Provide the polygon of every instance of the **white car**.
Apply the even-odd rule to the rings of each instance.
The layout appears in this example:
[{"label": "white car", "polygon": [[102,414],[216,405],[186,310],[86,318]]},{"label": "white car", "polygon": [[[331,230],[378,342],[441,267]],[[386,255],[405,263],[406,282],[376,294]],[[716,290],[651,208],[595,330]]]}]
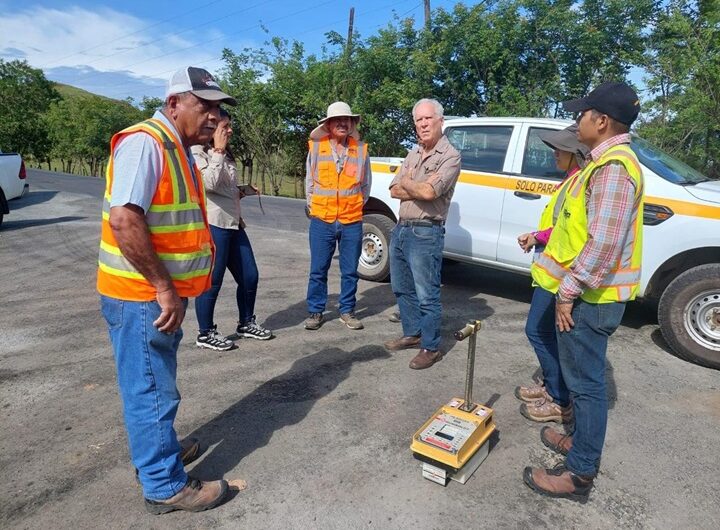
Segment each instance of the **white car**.
[{"label": "white car", "polygon": [[[634,135],[632,146],[642,165],[645,183],[644,238],[640,297],[658,301],[658,320],[664,337],[680,358],[715,368],[720,368],[720,181],[711,180]],[[542,211],[563,175],[556,169],[552,151],[539,138],[540,132],[565,128],[572,122],[565,120],[525,118],[483,118],[446,119],[445,134],[462,155],[462,169],[450,207],[446,230],[444,255],[450,259],[529,274],[531,255],[523,252],[517,243],[517,235],[535,230]],[[402,158],[372,158],[373,177],[371,195],[365,207],[363,249],[359,267],[360,277],[381,282],[389,276],[389,234],[398,217],[399,201],[391,199],[388,186],[401,164]]]},{"label": "white car", "polygon": [[4,215],[9,213],[9,206],[8,201],[22,196],[28,191],[29,186],[26,180],[26,172],[24,164],[19,154],[13,153],[4,153],[0,152],[0,225],[2,225]]}]

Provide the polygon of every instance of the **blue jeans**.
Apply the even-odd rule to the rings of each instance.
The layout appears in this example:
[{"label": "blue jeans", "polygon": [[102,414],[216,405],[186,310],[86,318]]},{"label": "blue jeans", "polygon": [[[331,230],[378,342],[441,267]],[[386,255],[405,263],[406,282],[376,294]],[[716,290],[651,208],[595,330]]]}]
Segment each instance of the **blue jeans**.
[{"label": "blue jeans", "polygon": [[420,347],[436,352],[440,346],[441,310],[440,295],[442,256],[445,228],[439,225],[427,226],[407,226],[397,225],[392,231],[390,249],[390,269],[392,290],[397,298],[404,336],[421,336]]},{"label": "blue jeans", "polygon": [[229,269],[237,284],[236,299],[239,316],[238,320],[242,325],[254,318],[254,313],[259,273],[251,245],[244,229],[226,229],[210,225],[211,235],[216,248],[215,261],[211,281],[211,287],[195,299],[195,308],[200,333],[207,332],[215,326],[214,317],[214,310],[223,281],[226,269]]},{"label": "blue jeans", "polygon": [[309,229],[309,242],[311,258],[309,279],[307,293],[307,307],[309,313],[321,313],[325,310],[327,301],[327,276],[336,247],[339,251],[339,262],[341,277],[341,288],[339,302],[339,310],[341,314],[353,312],[355,308],[357,285],[359,277],[357,271],[361,251],[362,239],[362,221],[348,224],[343,224],[338,221],[327,223],[315,218],[311,218]]},{"label": "blue jeans", "polygon": [[555,297],[552,293],[537,286],[534,291],[528,314],[525,330],[526,335],[536,354],[542,371],[545,388],[555,402],[564,407],[569,404],[569,393],[561,372],[559,358],[555,319]]},{"label": "blue jeans", "polygon": [[595,476],[598,472],[606,430],[608,410],[605,375],[606,369],[606,354],[608,339],[620,325],[625,308],[625,303],[590,304],[578,299],[572,311],[572,317],[575,324],[570,332],[557,332],[560,364],[563,376],[571,395],[575,418],[575,429],[573,435],[573,445],[567,457],[566,464],[567,468],[578,475]]},{"label": "blue jeans", "polygon": [[101,296],[102,313],[107,323],[116,363],[118,383],[132,462],[138,471],[145,498],[157,500],[167,499],[180,491],[186,484],[187,478],[180,456],[180,447],[173,424],[181,398],[176,385],[177,349],[183,334],[181,329],[172,334],[161,333],[153,324],[161,312],[158,302],[132,302]]}]

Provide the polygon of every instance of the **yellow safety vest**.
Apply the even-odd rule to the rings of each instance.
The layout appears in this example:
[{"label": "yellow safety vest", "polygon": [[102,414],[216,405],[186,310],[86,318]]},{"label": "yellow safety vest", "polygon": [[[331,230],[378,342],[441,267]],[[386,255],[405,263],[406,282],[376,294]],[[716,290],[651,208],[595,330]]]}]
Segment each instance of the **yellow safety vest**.
[{"label": "yellow safety vest", "polygon": [[644,186],[642,172],[637,158],[628,145],[618,145],[609,149],[596,161],[591,161],[582,171],[580,175],[567,189],[562,206],[562,211],[558,218],[548,243],[543,252],[532,265],[531,272],[534,283],[555,294],[558,290],[561,282],[584,247],[588,239],[588,228],[586,198],[586,191],[592,174],[601,167],[609,163],[621,163],[635,183],[635,198],[631,224],[620,255],[606,275],[598,288],[586,290],[580,297],[585,301],[591,303],[625,302],[634,299],[638,291],[640,278],[642,251],[643,197]]},{"label": "yellow safety vest", "polygon": [[[145,217],[150,233],[150,239],[157,255],[168,271],[180,297],[196,297],[210,287],[214,249],[207,220],[204,189],[199,172],[192,157],[188,157],[182,144],[160,120],[150,119],[125,129],[113,136],[111,142],[111,154],[107,169],[106,186],[102,216],[97,287],[100,294],[114,298],[132,301],[150,301],[156,298],[156,289],[124,256],[117,243],[109,223],[114,161],[113,155],[115,147],[121,138],[129,134],[141,132],[149,134],[159,145],[163,154],[161,178]],[[193,170],[197,180],[193,179]]]},{"label": "yellow safety vest", "polygon": [[543,211],[541,215],[538,227],[538,231],[542,231],[554,226],[561,210],[567,190],[568,186],[578,178],[581,171],[580,169],[571,176],[568,176],[564,181],[559,184],[553,193],[550,200]]}]

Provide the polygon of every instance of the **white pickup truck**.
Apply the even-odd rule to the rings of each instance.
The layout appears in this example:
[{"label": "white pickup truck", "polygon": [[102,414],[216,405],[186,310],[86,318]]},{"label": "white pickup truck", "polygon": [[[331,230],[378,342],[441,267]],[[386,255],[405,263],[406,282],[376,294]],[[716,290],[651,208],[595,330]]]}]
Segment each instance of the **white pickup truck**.
[{"label": "white pickup truck", "polygon": [[[642,164],[645,181],[644,245],[640,297],[658,302],[658,320],[663,336],[680,358],[720,370],[720,182],[711,180],[638,137],[633,137],[632,146]],[[538,137],[542,131],[562,129],[572,123],[566,120],[523,118],[483,118],[446,119],[445,134],[462,155],[462,169],[450,207],[447,223],[444,254],[449,259],[529,274],[531,254],[524,254],[517,243],[517,236],[536,229],[541,212],[561,179],[552,152]],[[361,278],[383,282],[389,275],[389,236],[398,216],[399,201],[390,198],[388,186],[401,164],[402,158],[372,158],[373,178],[371,196],[365,207],[363,248],[359,266]]]},{"label": "white pickup truck", "polygon": [[13,153],[4,153],[0,152],[0,227],[2,224],[4,215],[9,213],[9,206],[8,201],[22,196],[28,191],[29,186],[26,180],[26,172],[24,164],[19,154]]}]

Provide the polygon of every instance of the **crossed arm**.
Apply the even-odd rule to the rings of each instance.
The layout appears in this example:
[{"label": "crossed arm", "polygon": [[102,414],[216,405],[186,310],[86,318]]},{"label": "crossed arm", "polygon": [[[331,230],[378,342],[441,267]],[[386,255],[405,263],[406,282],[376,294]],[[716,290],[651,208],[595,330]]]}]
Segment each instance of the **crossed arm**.
[{"label": "crossed arm", "polygon": [[438,178],[438,175],[434,175],[424,182],[416,182],[411,179],[409,172],[405,172],[399,182],[391,186],[390,191],[392,198],[403,200],[422,200],[427,201],[434,200],[437,196],[435,190],[431,184]]}]

